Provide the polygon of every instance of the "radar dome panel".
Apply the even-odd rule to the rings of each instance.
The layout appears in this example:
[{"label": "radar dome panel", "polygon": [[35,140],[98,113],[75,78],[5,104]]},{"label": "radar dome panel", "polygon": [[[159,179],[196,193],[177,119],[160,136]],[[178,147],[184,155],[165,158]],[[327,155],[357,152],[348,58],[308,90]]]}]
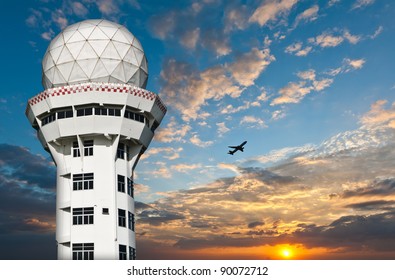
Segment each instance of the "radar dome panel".
[{"label": "radar dome panel", "polygon": [[42,63],[42,82],[45,89],[74,84],[99,81],[104,82],[116,82],[128,84],[143,88],[146,86],[148,77],[147,60],[140,43],[134,35],[123,26],[106,20],[87,20],[66,27],[63,31],[52,40],[44,56]]}]

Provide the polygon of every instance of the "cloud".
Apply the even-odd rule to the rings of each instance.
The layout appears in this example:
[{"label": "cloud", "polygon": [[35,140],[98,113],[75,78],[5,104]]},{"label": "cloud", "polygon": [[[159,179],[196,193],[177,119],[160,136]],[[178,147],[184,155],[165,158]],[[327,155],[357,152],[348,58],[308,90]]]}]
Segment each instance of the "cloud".
[{"label": "cloud", "polygon": [[73,2],[71,3],[71,7],[72,9],[74,14],[80,17],[85,17],[88,13],[89,12],[88,10],[82,3],[78,2]]},{"label": "cloud", "polygon": [[204,148],[210,146],[215,142],[211,141],[203,141],[195,134],[189,139],[192,144],[199,147]]},{"label": "cloud", "polygon": [[[148,152],[144,153],[141,158],[141,160],[144,160],[150,157],[155,155],[160,154],[160,156],[165,158],[169,160],[174,160],[180,157],[180,155],[179,153],[183,151],[183,148],[161,147],[155,147],[148,149]],[[166,137],[162,135],[161,137],[164,137],[166,140]]]},{"label": "cloud", "polygon": [[278,120],[283,118],[287,115],[286,114],[283,110],[276,110],[272,112],[272,115],[271,119],[274,120]]},{"label": "cloud", "polygon": [[382,33],[384,29],[383,26],[379,26],[374,33],[374,35],[373,33],[370,37],[369,35],[370,39],[374,39]]},{"label": "cloud", "polygon": [[258,77],[266,68],[269,64],[275,60],[274,56],[270,54],[270,50],[268,49],[260,50],[254,47],[249,53],[245,53],[238,57],[233,63],[229,64],[228,68],[233,77],[240,85],[245,86],[251,86]]},{"label": "cloud", "polygon": [[191,50],[193,50],[195,49],[197,44],[200,37],[200,28],[195,28],[194,30],[186,32],[182,36],[180,41],[183,46]]},{"label": "cloud", "polygon": [[292,82],[288,83],[288,85],[280,89],[279,92],[280,96],[276,98],[271,102],[271,106],[288,103],[298,103],[308,94],[313,90],[313,86],[308,86],[305,81],[300,81],[296,83]]},{"label": "cloud", "polygon": [[146,193],[150,191],[150,187],[146,185],[142,184],[136,184],[135,182],[134,187],[134,194],[137,195],[144,193]]},{"label": "cloud", "polygon": [[364,125],[369,126],[374,126],[381,125],[392,128],[395,128],[395,101],[389,109],[386,109],[385,106],[388,102],[387,100],[379,100],[377,101],[371,105],[371,107],[370,111],[365,114],[361,119],[361,123]]},{"label": "cloud", "polygon": [[0,169],[11,178],[30,186],[36,186],[41,189],[54,191],[56,183],[55,178],[55,168],[52,162],[38,155],[31,154],[29,150],[23,147],[15,146],[7,144],[0,144]]},{"label": "cloud", "polygon": [[35,9],[31,9],[31,13],[27,19],[25,21],[28,27],[34,28],[39,26],[40,23],[43,19],[43,15],[41,11]]},{"label": "cloud", "polygon": [[54,32],[51,28],[50,30],[41,34],[41,38],[45,39],[43,40],[51,41],[53,38],[55,33]]},{"label": "cloud", "polygon": [[379,209],[385,210],[388,209],[395,209],[395,208],[392,207],[395,206],[395,201],[381,200],[373,200],[375,201],[371,201],[356,203],[349,204],[344,207],[351,208],[352,208],[356,210],[360,210],[367,211],[371,210],[376,211]]},{"label": "cloud", "polygon": [[221,136],[226,133],[230,131],[231,130],[227,127],[226,126],[224,122],[220,122],[222,123],[216,123],[218,129],[217,130],[218,132]]},{"label": "cloud", "polygon": [[328,87],[333,83],[333,79],[327,78],[323,78],[325,79],[317,80],[313,81],[313,86],[315,91],[321,91]]},{"label": "cloud", "polygon": [[61,30],[68,26],[68,21],[63,11],[59,9],[57,9],[51,13],[52,21],[58,25],[58,26]]},{"label": "cloud", "polygon": [[361,36],[349,34],[351,33],[347,30],[344,30],[343,37],[344,35],[344,37],[349,43],[354,44],[358,43],[361,39]]},{"label": "cloud", "polygon": [[201,42],[204,47],[210,50],[218,56],[221,56],[228,55],[231,51],[229,40],[229,38],[225,35],[223,30],[213,29],[210,29],[202,31]]},{"label": "cloud", "polygon": [[361,9],[367,6],[371,5],[376,1],[374,0],[356,0],[353,5],[352,8],[352,10],[357,9]]},{"label": "cloud", "polygon": [[179,142],[185,142],[184,138],[191,129],[192,128],[188,125],[181,125],[176,121],[175,117],[171,117],[170,121],[167,125],[166,127],[161,127],[156,130],[155,136],[155,140],[166,143]]},{"label": "cloud", "polygon": [[188,171],[198,169],[202,167],[201,164],[178,164],[176,165],[171,166],[172,171],[173,170],[176,170],[178,172],[187,173]]},{"label": "cloud", "polygon": [[231,114],[235,113],[248,109],[253,104],[249,102],[244,101],[246,102],[243,103],[245,104],[235,108],[232,104],[229,104],[219,112],[222,114]]},{"label": "cloud", "polygon": [[314,38],[309,38],[309,40],[308,41],[313,44],[319,46],[323,48],[339,46],[337,45],[341,44],[344,40],[345,39],[341,36],[336,36],[331,34],[327,32],[325,32],[321,34]]},{"label": "cloud", "polygon": [[330,0],[328,3],[328,5],[329,7],[335,5],[335,4],[340,2],[340,0]]},{"label": "cloud", "polygon": [[[328,139],[319,145],[309,145],[278,150],[265,155],[258,147],[255,152],[257,156],[240,161],[235,164],[226,163],[218,164],[218,168],[234,171],[232,176],[217,179],[193,188],[169,192],[153,203],[154,210],[166,212],[152,217],[153,225],[147,215],[141,230],[145,232],[145,242],[151,241],[161,245],[172,244],[176,253],[167,258],[178,256],[182,253],[192,258],[197,258],[196,252],[222,247],[226,251],[236,251],[239,259],[240,253],[255,250],[267,252],[262,246],[268,249],[280,244],[289,244],[308,251],[320,248],[325,251],[324,255],[313,257],[334,258],[367,258],[375,256],[393,256],[395,247],[390,247],[386,253],[385,244],[395,241],[391,233],[395,228],[394,215],[395,179],[389,175],[394,169],[395,145],[395,132],[389,128],[376,126],[369,129],[362,127],[354,131],[347,131]],[[170,216],[170,223],[156,222],[155,218]],[[364,215],[350,215],[351,208],[354,211],[364,211]],[[231,258],[231,256],[217,252],[213,257],[224,256]],[[274,256],[268,253],[259,255],[263,258]],[[304,73],[307,80],[313,75]],[[178,234],[182,230],[182,237]],[[172,217],[175,212],[178,216]]]},{"label": "cloud", "polygon": [[303,44],[301,42],[297,42],[288,46],[285,50],[285,52],[290,54],[294,54],[297,56],[306,56],[312,51],[312,47],[310,46],[306,46],[306,47],[302,49]]},{"label": "cloud", "polygon": [[318,15],[319,7],[318,5],[315,5],[307,9],[296,17],[294,25],[294,29],[301,21],[313,21],[317,19]]},{"label": "cloud", "polygon": [[265,225],[265,223],[260,221],[254,221],[256,222],[252,222],[248,224],[248,228],[254,228]]},{"label": "cloud", "polygon": [[287,86],[283,87],[279,90],[279,96],[272,100],[270,104],[271,106],[284,104],[291,103],[298,103],[305,98],[305,96],[309,94],[313,91],[319,92],[329,87],[334,81],[333,77],[338,75],[342,73],[346,73],[355,70],[361,69],[366,61],[363,59],[357,59],[353,60],[348,58],[345,58],[342,63],[342,66],[328,71],[319,75],[328,75],[332,77],[317,78],[317,74],[314,69],[309,69],[305,71],[301,71],[296,74],[301,80],[297,82],[289,82]]},{"label": "cloud", "polygon": [[366,61],[364,59],[360,59],[356,60],[345,59],[345,63],[352,67],[354,69],[361,69]]},{"label": "cloud", "polygon": [[370,197],[375,196],[373,197],[380,196],[380,197],[387,196],[391,196],[395,194],[395,178],[387,178],[385,179],[377,179],[371,183],[364,187],[359,187],[352,189],[348,189],[343,192],[342,191],[341,197],[345,198],[356,197]]},{"label": "cloud", "polygon": [[274,21],[279,17],[287,14],[298,1],[296,0],[271,0],[267,1],[264,1],[253,13],[249,19],[249,23],[256,23],[262,26],[266,25],[270,21]]},{"label": "cloud", "polygon": [[164,223],[169,223],[176,220],[182,219],[185,217],[182,215],[174,212],[170,212],[165,210],[150,209],[148,210],[144,210],[140,213],[138,215],[138,223],[147,223],[153,226],[159,226]]},{"label": "cloud", "polygon": [[194,120],[200,117],[199,112],[202,106],[211,100],[218,101],[227,96],[234,98],[239,97],[246,86],[252,85],[259,76],[274,59],[268,49],[260,50],[254,47],[251,51],[240,55],[233,61],[223,65],[216,65],[202,71],[198,71],[188,64],[179,62],[172,59],[166,61],[161,73],[161,77],[163,86],[162,93],[167,104],[172,104],[172,107],[180,112],[184,121]]},{"label": "cloud", "polygon": [[163,40],[167,38],[173,31],[176,25],[176,16],[175,12],[172,11],[167,14],[156,15],[152,16],[149,20],[149,27],[153,34],[157,37]]},{"label": "cloud", "polygon": [[330,75],[331,76],[336,76],[343,73],[347,73],[352,71],[355,70],[361,69],[366,62],[366,60],[364,59],[355,59],[345,58],[344,60],[343,58],[342,64],[340,67],[333,69],[329,70],[326,74]]},{"label": "cloud", "polygon": [[97,7],[102,14],[108,16],[112,16],[118,14],[120,11],[119,5],[117,1],[115,0],[97,0],[95,2],[97,6]]},{"label": "cloud", "polygon": [[309,69],[309,70],[298,72],[297,75],[298,77],[304,80],[308,80],[315,81],[316,77],[316,74],[314,69]]},{"label": "cloud", "polygon": [[264,121],[263,119],[253,116],[250,115],[250,116],[247,115],[242,118],[240,122],[241,125],[246,124],[251,128],[266,128],[267,126]]},{"label": "cloud", "polygon": [[150,172],[154,177],[158,177],[165,178],[167,179],[172,177],[172,173],[170,171],[167,167],[162,166],[157,169],[154,169],[156,170]]},{"label": "cloud", "polygon": [[235,29],[238,30],[244,30],[248,25],[248,10],[246,5],[239,5],[235,7],[230,7],[225,10],[225,32],[227,33]]},{"label": "cloud", "polygon": [[[56,251],[54,232],[55,230],[55,186],[56,170],[51,161],[40,156],[32,153],[27,149],[23,147],[6,144],[0,144],[0,230],[1,238],[0,245],[2,249],[0,253],[0,259],[20,259],[22,255],[26,259],[54,259],[56,256],[52,252]],[[38,245],[46,245],[40,249],[36,248],[36,241]],[[33,250],[38,250],[33,253],[30,252]],[[23,252],[19,249],[23,247]]]},{"label": "cloud", "polygon": [[361,251],[376,251],[380,252],[385,251],[393,251],[395,247],[387,244],[394,244],[394,236],[390,234],[395,228],[395,224],[391,221],[395,216],[393,212],[391,212],[367,216],[343,216],[326,226],[318,226],[314,225],[304,229],[299,230],[292,234],[292,238],[295,242],[299,242],[308,246],[323,247],[321,246],[336,248],[344,248]]}]

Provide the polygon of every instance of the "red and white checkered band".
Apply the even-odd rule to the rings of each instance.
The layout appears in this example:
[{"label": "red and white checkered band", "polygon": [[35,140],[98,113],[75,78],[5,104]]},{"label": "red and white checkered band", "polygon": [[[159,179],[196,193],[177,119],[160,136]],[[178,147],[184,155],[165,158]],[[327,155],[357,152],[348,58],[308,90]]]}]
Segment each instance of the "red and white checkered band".
[{"label": "red and white checkered band", "polygon": [[144,89],[129,85],[122,84],[106,83],[85,83],[83,84],[71,85],[48,89],[35,96],[28,101],[31,106],[32,106],[42,101],[51,96],[52,97],[71,94],[82,93],[86,93],[94,91],[104,92],[109,93],[128,93],[151,101],[155,100],[155,103],[160,109],[165,114],[167,110],[166,107],[161,100],[157,95],[151,92]]}]

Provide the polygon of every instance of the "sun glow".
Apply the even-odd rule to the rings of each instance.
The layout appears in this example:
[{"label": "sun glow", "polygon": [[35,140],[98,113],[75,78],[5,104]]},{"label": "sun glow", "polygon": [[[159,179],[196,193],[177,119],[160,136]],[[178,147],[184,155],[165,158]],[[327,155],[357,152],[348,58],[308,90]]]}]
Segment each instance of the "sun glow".
[{"label": "sun glow", "polygon": [[284,258],[288,258],[287,259],[292,257],[293,253],[292,252],[289,248],[285,248],[281,250],[281,254]]}]

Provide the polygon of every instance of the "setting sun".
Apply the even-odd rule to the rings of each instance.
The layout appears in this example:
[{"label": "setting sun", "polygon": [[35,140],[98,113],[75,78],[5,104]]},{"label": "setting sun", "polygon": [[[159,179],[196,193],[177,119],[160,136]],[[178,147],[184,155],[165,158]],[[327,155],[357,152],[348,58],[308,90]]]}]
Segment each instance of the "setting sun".
[{"label": "setting sun", "polygon": [[281,250],[280,253],[282,256],[282,257],[287,258],[291,258],[293,254],[291,250],[289,248],[285,248]]}]

